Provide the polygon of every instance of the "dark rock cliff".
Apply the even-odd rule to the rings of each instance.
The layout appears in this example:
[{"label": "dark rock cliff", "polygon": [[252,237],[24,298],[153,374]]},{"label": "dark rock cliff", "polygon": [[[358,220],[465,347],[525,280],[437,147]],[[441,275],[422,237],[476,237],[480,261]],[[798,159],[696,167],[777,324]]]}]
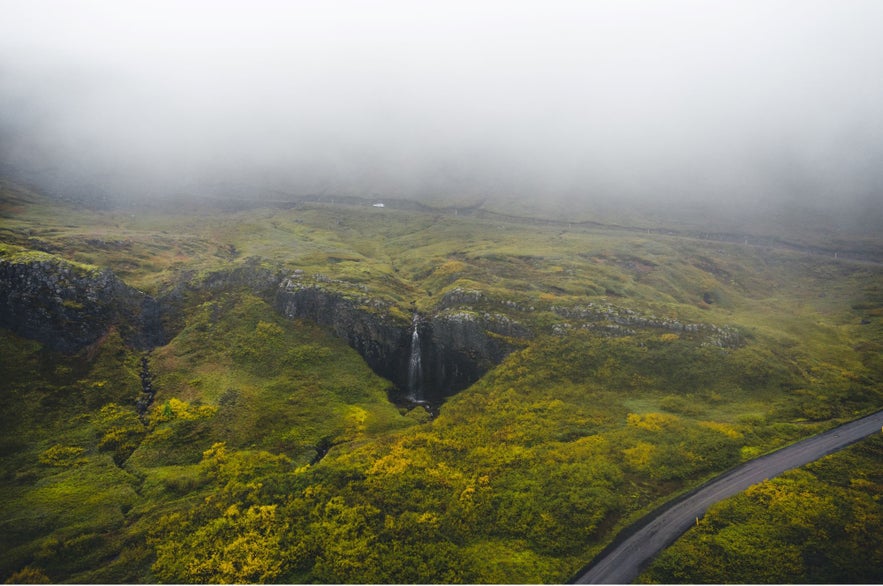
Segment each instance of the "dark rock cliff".
[{"label": "dark rock cliff", "polygon": [[433,402],[464,389],[472,384],[486,372],[499,363],[514,349],[513,338],[523,339],[533,337],[527,329],[502,315],[459,310],[447,310],[421,320],[422,329],[421,334],[423,356],[424,380],[428,401]]},{"label": "dark rock cliff", "polygon": [[434,403],[471,385],[515,348],[511,338],[529,338],[530,331],[502,315],[480,314],[468,311],[449,310],[407,321],[393,317],[384,304],[366,297],[352,296],[329,290],[301,276],[294,276],[281,282],[276,297],[276,309],[287,317],[307,319],[329,328],[360,353],[375,372],[393,382],[404,398],[408,388],[409,363],[411,355],[412,328],[416,327],[420,338],[419,350],[422,357],[422,379],[419,383],[425,400]]},{"label": "dark rock cliff", "polygon": [[98,341],[113,326],[117,326],[125,343],[142,350],[165,343],[159,304],[153,298],[121,282],[110,271],[67,261],[58,257],[43,253],[27,253],[0,260],[0,325],[19,335],[39,341],[51,349],[68,353],[76,352]]},{"label": "dark rock cliff", "polygon": [[281,281],[275,300],[276,309],[286,317],[306,319],[329,328],[359,353],[376,373],[390,380],[399,388],[405,388],[407,383],[407,367],[409,356],[408,324],[399,322],[391,317],[370,310],[366,304],[369,300],[349,297],[337,292],[328,291],[321,287],[303,283],[300,279],[291,278]]}]

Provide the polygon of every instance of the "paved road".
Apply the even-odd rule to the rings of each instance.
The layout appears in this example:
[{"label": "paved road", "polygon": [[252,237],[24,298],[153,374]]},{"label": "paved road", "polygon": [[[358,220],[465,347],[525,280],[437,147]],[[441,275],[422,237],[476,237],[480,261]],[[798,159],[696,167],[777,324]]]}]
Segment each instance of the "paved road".
[{"label": "paved road", "polygon": [[880,433],[883,426],[883,410],[871,415],[841,426],[743,464],[710,481],[688,494],[657,509],[626,529],[571,581],[580,584],[630,584],[658,553],[673,542],[696,522],[712,504],[743,491],[752,485],[828,455],[875,433]]}]

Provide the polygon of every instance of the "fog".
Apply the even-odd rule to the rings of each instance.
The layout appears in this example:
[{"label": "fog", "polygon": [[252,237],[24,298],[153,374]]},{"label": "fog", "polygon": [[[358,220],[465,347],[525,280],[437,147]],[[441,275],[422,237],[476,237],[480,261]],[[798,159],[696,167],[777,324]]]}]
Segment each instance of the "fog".
[{"label": "fog", "polygon": [[522,2],[517,1],[229,2],[0,0],[0,173],[62,195],[99,195],[116,199],[220,194],[262,197],[343,195],[454,199],[515,197],[669,203],[700,201],[732,209],[766,202],[857,203],[877,210],[883,196],[883,3],[874,0]]}]

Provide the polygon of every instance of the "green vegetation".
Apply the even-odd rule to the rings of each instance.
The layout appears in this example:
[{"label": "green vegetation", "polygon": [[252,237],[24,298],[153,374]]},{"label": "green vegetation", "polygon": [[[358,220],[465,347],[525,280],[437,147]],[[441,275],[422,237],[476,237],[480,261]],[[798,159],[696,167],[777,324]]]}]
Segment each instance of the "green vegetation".
[{"label": "green vegetation", "polygon": [[883,577],[883,503],[879,500],[883,483],[883,439],[876,436],[842,452],[758,485],[713,507],[697,526],[661,555],[641,577],[640,582],[737,583],[879,583]]},{"label": "green vegetation", "polygon": [[[179,312],[171,342],[146,354],[126,347],[115,330],[76,356],[60,355],[2,329],[0,338],[0,579],[17,581],[130,582],[563,582],[638,516],[728,467],[871,410],[883,404],[883,295],[878,264],[837,261],[805,252],[565,224],[538,225],[441,213],[312,204],[207,214],[202,210],[85,210],[6,185],[0,207],[3,259],[34,253],[51,263],[64,259],[112,270],[130,285],[173,299]],[[743,556],[746,581],[879,581],[879,442],[873,441],[758,487],[714,509],[690,538],[659,559],[648,580],[728,581],[727,556]],[[506,316],[536,334],[475,384],[447,400],[436,418],[388,402],[389,383],[371,371],[356,351],[315,324],[280,317],[261,279],[298,270],[306,281],[407,321],[413,306],[425,313],[444,308]],[[136,409],[145,354],[157,394],[142,422]],[[781,574],[762,573],[765,555],[783,546]],[[764,522],[770,529],[753,542],[746,537]],[[826,538],[837,542],[832,552],[818,552]]]}]

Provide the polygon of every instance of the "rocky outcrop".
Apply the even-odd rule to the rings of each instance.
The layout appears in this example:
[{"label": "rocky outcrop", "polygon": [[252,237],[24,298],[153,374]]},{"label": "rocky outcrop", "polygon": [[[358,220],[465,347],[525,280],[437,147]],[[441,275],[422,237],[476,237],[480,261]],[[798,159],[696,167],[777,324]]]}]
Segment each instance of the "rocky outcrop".
[{"label": "rocky outcrop", "polygon": [[263,266],[259,257],[249,257],[242,262],[226,269],[209,272],[188,282],[187,286],[200,291],[210,293],[238,288],[247,288],[257,295],[264,297],[272,296],[285,273]]},{"label": "rocky outcrop", "polygon": [[578,323],[557,324],[554,333],[563,335],[567,330],[576,327],[594,330],[612,335],[633,335],[637,329],[654,329],[681,334],[693,335],[708,344],[724,348],[737,348],[743,346],[745,342],[740,332],[734,328],[704,323],[686,323],[678,320],[649,315],[643,315],[633,310],[608,304],[599,304],[590,303],[569,307],[552,306],[551,310],[558,315],[569,320],[574,320]]},{"label": "rocky outcrop", "polygon": [[259,257],[249,257],[238,263],[222,269],[198,273],[194,271],[181,271],[173,285],[160,292],[159,297],[162,307],[162,319],[163,327],[166,332],[177,332],[184,328],[186,308],[203,302],[222,292],[236,290],[247,290],[266,300],[272,300],[281,279],[285,273],[263,266]]},{"label": "rocky outcrop", "polygon": [[165,343],[159,305],[153,298],[123,283],[108,270],[71,262],[50,254],[35,252],[25,252],[0,259],[0,325],[19,335],[39,341],[51,349],[67,353],[76,352],[96,342],[113,326],[117,327],[124,341],[135,348],[144,349]]}]

